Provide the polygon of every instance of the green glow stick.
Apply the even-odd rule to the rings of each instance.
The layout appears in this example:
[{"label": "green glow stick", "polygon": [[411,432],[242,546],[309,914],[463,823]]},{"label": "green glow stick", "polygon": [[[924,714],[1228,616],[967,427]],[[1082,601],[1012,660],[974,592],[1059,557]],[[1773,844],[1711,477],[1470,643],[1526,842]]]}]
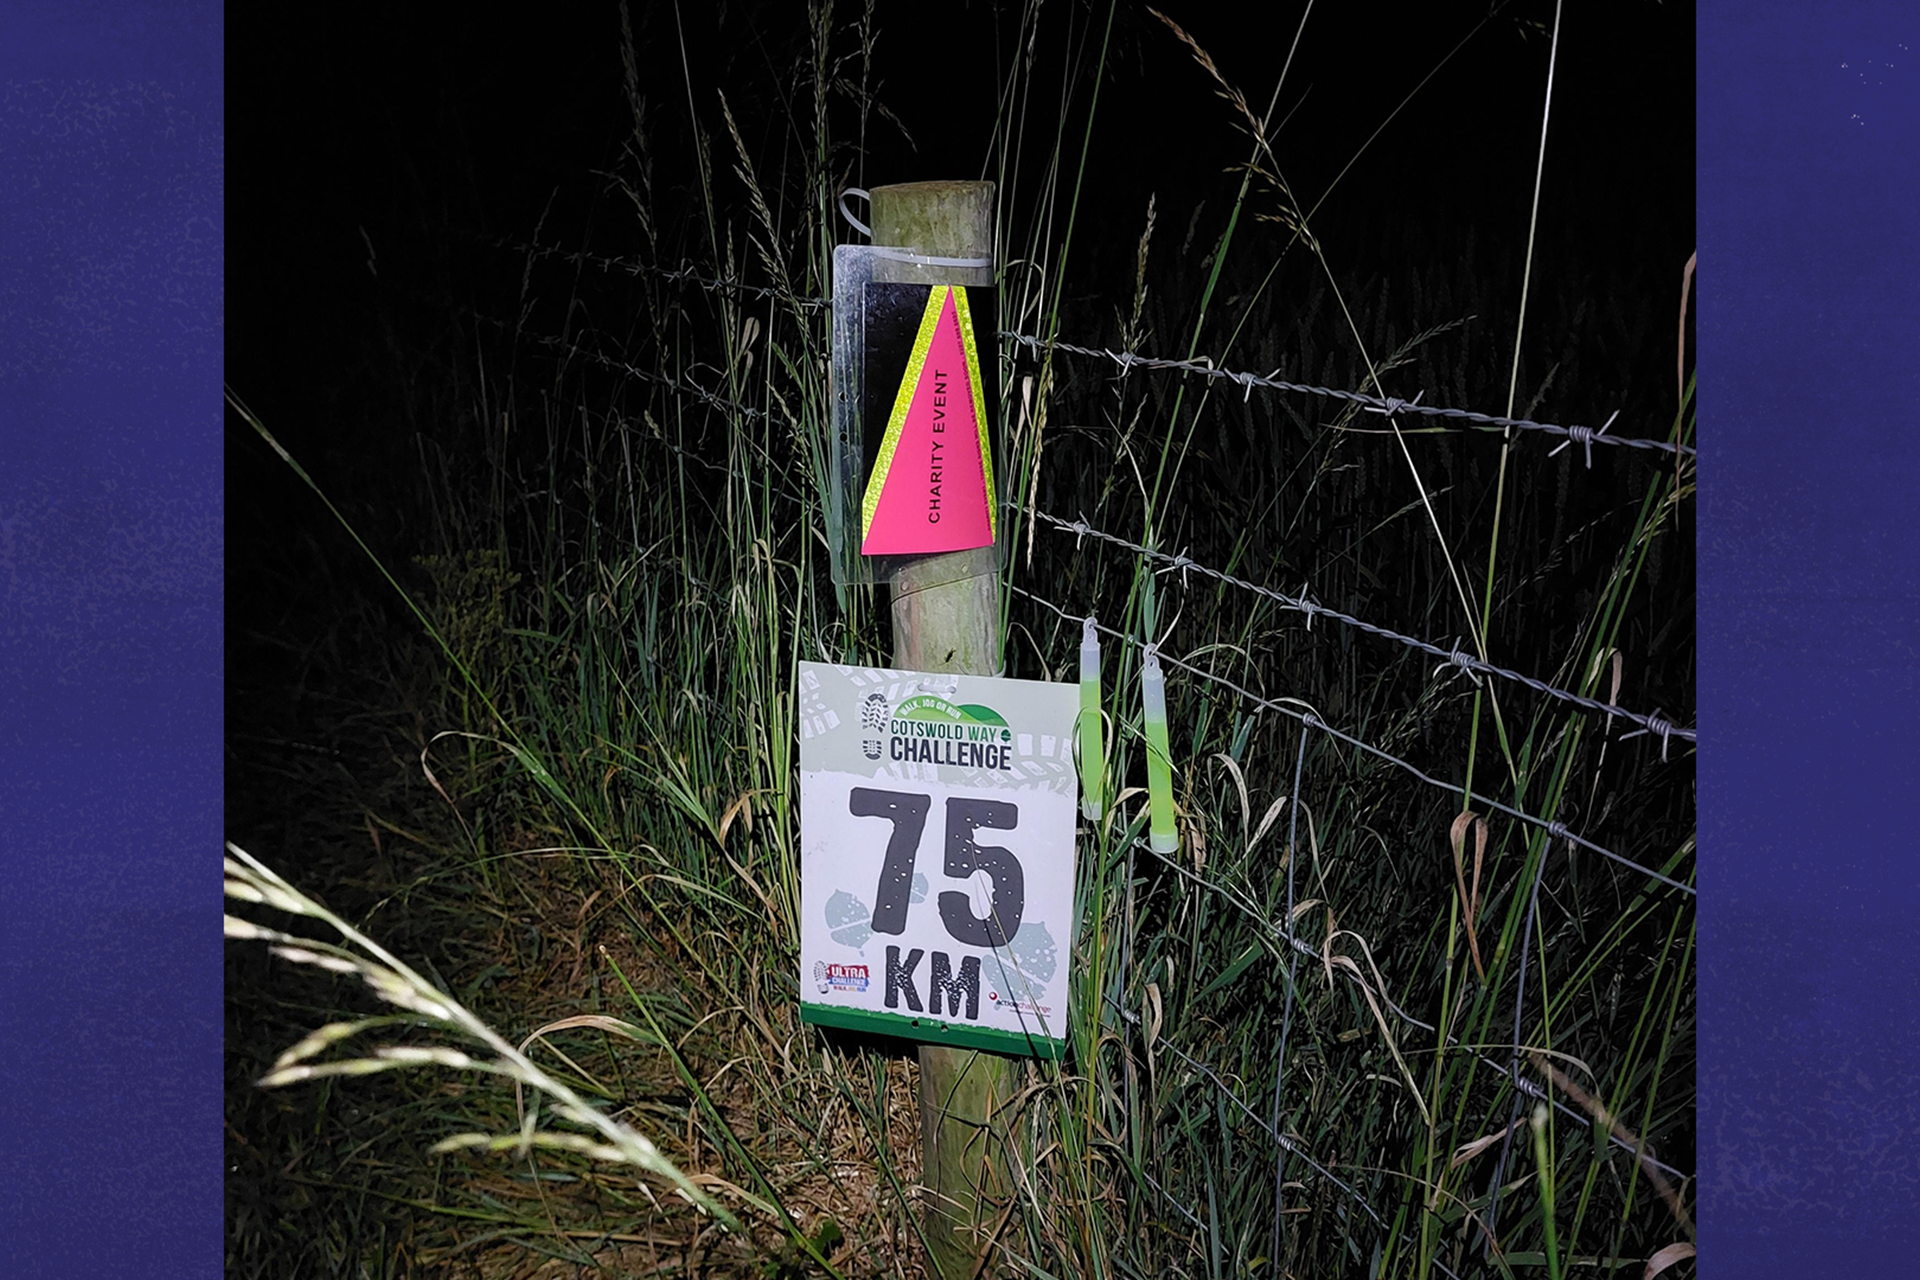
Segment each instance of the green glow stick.
[{"label": "green glow stick", "polygon": [[1100,647],[1094,617],[1084,619],[1080,658],[1080,701],[1079,724],[1080,766],[1083,796],[1081,806],[1083,814],[1089,821],[1098,822],[1102,815],[1103,749],[1103,730],[1101,705]]},{"label": "green glow stick", "polygon": [[1157,645],[1147,645],[1145,651],[1142,675],[1150,808],[1150,846],[1155,852],[1164,854],[1176,851],[1179,846],[1174,820],[1164,683],[1157,656]]}]

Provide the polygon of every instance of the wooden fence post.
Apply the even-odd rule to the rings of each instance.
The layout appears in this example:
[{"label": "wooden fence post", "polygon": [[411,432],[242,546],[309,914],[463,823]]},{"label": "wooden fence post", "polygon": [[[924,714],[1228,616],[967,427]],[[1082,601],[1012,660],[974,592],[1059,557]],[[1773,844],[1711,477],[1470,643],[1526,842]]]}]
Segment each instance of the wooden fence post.
[{"label": "wooden fence post", "polygon": [[[936,1273],[945,1280],[997,1274],[1003,1269],[977,1265],[1005,1225],[1015,1192],[1007,1164],[1015,1156],[1009,1105],[1025,1077],[1021,1059],[970,1049],[923,1044],[919,1047],[925,1225]],[[919,559],[890,577],[896,668],[990,676],[1001,672],[1001,594],[993,547]],[[993,255],[994,185],[988,182],[924,182],[877,187],[871,191],[872,242],[930,256],[991,259]],[[937,266],[882,259],[875,263],[875,280],[900,283],[946,283],[991,288],[994,268]],[[982,359],[995,358],[991,335]]]}]

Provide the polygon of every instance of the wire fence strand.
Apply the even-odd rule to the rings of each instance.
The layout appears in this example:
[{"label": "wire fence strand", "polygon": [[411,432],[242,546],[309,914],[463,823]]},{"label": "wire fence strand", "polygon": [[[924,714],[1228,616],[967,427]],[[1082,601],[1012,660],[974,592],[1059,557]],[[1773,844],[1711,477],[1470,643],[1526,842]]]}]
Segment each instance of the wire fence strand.
[{"label": "wire fence strand", "polygon": [[1319,604],[1302,594],[1295,596],[1230,575],[1202,564],[1182,554],[1170,555],[1092,527],[1083,519],[1068,521],[1036,508],[1026,508],[1029,514],[1052,528],[1082,538],[1089,537],[1121,547],[1182,574],[1195,573],[1259,595],[1309,616],[1325,616],[1373,635],[1379,636],[1443,659],[1469,673],[1491,675],[1510,680],[1548,696],[1612,717],[1622,717],[1661,739],[1663,758],[1670,737],[1697,743],[1697,730],[1675,727],[1658,713],[1643,714],[1563,689],[1515,671],[1497,667],[1461,650],[1457,644],[1450,650],[1425,640],[1408,636]]},{"label": "wire fence strand", "polygon": [[[1608,428],[1548,423],[1419,402],[1285,380],[1276,376],[1216,367],[1211,358],[1174,359],[1081,344],[1002,329],[996,336],[1039,353],[1053,351],[1082,357],[1104,359],[1119,366],[1123,377],[1135,368],[1193,374],[1239,386],[1247,397],[1254,388],[1309,395],[1355,404],[1364,411],[1389,417],[1405,413],[1458,423],[1485,430],[1541,432],[1582,446],[1590,467],[1595,443],[1697,457],[1697,448],[1674,441],[1607,434]],[[830,308],[831,299],[704,276],[687,265],[669,268],[632,259],[612,258],[520,242],[494,241],[498,246],[526,253],[531,258],[551,258],[568,263],[693,285],[708,292],[784,301],[803,311]]]},{"label": "wire fence strand", "polygon": [[1120,352],[1005,331],[1000,336],[1038,351],[1051,350],[1089,357],[1105,358],[1121,366],[1123,376],[1135,367],[1195,374],[1241,386],[1249,395],[1254,387],[1312,395],[1352,403],[1367,411],[1390,417],[1403,413],[1467,423],[1481,428],[1526,430],[1560,436],[1585,447],[1590,466],[1592,444],[1605,444],[1665,452],[1688,457],[1696,456],[1696,448],[1669,441],[1602,434],[1606,429],[1579,425],[1567,426],[1432,405],[1328,387],[1290,382],[1273,376],[1215,367],[1210,358],[1183,360],[1145,356],[1129,351]]},{"label": "wire fence strand", "polygon": [[[1250,903],[1243,900],[1228,887],[1201,876],[1151,848],[1150,844],[1136,840],[1132,846],[1158,860],[1182,877],[1225,898],[1293,952],[1324,964],[1327,958],[1319,948],[1295,935],[1290,928],[1275,924]],[[1591,1127],[1591,1118],[1555,1097],[1541,1085],[1520,1073],[1516,1064],[1503,1063],[1475,1049],[1466,1049],[1476,1060],[1510,1082],[1518,1094],[1545,1103],[1585,1127]],[[1433,1034],[1438,1028],[1401,1008],[1385,991],[1374,988],[1359,974],[1343,966],[1334,970],[1378,999],[1381,1005],[1405,1025]],[[1611,1142],[1622,1150],[1633,1153],[1676,1179],[1686,1176],[1615,1133],[1610,1133]],[[1447,1048],[1465,1049],[1457,1037],[1449,1034]],[[1289,1003],[1293,996],[1289,983]]]},{"label": "wire fence strand", "polygon": [[[1271,710],[1284,714],[1399,768],[1438,790],[1461,796],[1465,805],[1478,804],[1544,830],[1550,838],[1562,838],[1689,896],[1697,896],[1695,888],[1604,847],[1570,830],[1563,822],[1539,817],[1476,792],[1466,792],[1458,785],[1443,782],[1388,751],[1331,726],[1310,710],[1301,710],[1278,701],[1264,698],[1226,679],[1160,651],[1160,660],[1232,691],[1251,702],[1255,710]],[[1054,611],[1065,620],[1078,622],[1085,618],[1016,584],[1009,584],[1011,590]],[[1096,628],[1132,646],[1143,647],[1145,642],[1096,621]]]},{"label": "wire fence strand", "polygon": [[756,286],[702,275],[689,264],[670,268],[633,259],[615,258],[527,243],[490,238],[488,242],[496,247],[526,254],[530,260],[553,259],[578,267],[591,266],[609,274],[645,275],[673,283],[690,284],[708,293],[785,301],[802,310],[821,310],[831,306],[830,298],[798,294],[768,286]]}]

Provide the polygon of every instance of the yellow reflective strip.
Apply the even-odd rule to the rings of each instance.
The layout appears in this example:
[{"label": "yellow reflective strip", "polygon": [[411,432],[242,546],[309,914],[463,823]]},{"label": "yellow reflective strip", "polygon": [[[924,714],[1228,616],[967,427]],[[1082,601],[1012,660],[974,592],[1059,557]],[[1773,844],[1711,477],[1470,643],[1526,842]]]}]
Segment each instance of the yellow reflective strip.
[{"label": "yellow reflective strip", "polygon": [[956,312],[964,347],[976,421],[985,495],[988,508],[990,534],[997,542],[997,503],[995,499],[994,476],[979,359],[966,288],[954,285]]},{"label": "yellow reflective strip", "polygon": [[888,425],[863,498],[863,541],[870,535],[882,492],[916,391],[927,359],[949,286],[936,285],[931,288],[906,371],[895,398]]}]

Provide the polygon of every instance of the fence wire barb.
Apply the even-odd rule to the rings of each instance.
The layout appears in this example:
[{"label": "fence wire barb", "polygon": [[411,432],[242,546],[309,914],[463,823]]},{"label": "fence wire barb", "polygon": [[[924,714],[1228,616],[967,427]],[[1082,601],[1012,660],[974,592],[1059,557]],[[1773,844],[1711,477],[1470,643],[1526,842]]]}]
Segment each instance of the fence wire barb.
[{"label": "fence wire barb", "polygon": [[1568,428],[1569,438],[1549,451],[1548,457],[1556,456],[1571,443],[1581,443],[1585,451],[1585,466],[1591,469],[1592,457],[1591,446],[1594,439],[1604,434],[1619,415],[1619,411],[1615,410],[1601,427],[1596,430],[1578,425]]},{"label": "fence wire barb", "polygon": [[1642,728],[1623,735],[1623,739],[1635,737],[1650,733],[1660,738],[1663,762],[1667,759],[1669,738],[1676,736],[1692,739],[1691,731],[1678,730],[1662,717],[1658,709],[1644,720]]},{"label": "fence wire barb", "polygon": [[[1696,889],[1589,840],[1560,824],[1537,816],[1478,793],[1466,792],[1459,786],[1431,777],[1418,767],[1374,745],[1331,726],[1310,710],[1304,711],[1264,698],[1227,679],[1160,651],[1159,660],[1239,694],[1253,704],[1255,710],[1272,710],[1286,715],[1395,766],[1435,788],[1453,795],[1461,795],[1466,804],[1480,804],[1517,820],[1542,828],[1552,838],[1561,838],[1690,896],[1697,896]],[[1014,583],[1008,588],[1072,622],[1080,623],[1087,615],[1070,611]],[[1129,645],[1138,647],[1144,643],[1137,638],[1097,622],[1096,628]]]},{"label": "fence wire barb", "polygon": [[1022,508],[1029,514],[1052,527],[1075,534],[1077,545],[1089,536],[1161,563],[1182,573],[1183,587],[1188,570],[1262,596],[1307,615],[1309,630],[1313,616],[1320,613],[1353,627],[1436,656],[1462,669],[1471,677],[1484,673],[1515,681],[1537,692],[1611,717],[1620,716],[1641,727],[1623,738],[1651,732],[1661,737],[1663,761],[1668,737],[1697,742],[1697,730],[1678,728],[1661,718],[1659,712],[1645,715],[1553,686],[1524,674],[1489,664],[1465,652],[1457,641],[1450,649],[1373,624],[1319,604],[1307,596],[1304,582],[1300,594],[1290,595],[1194,562],[1183,554],[1175,557],[1092,527],[1083,519],[1067,521],[1037,508]]}]

